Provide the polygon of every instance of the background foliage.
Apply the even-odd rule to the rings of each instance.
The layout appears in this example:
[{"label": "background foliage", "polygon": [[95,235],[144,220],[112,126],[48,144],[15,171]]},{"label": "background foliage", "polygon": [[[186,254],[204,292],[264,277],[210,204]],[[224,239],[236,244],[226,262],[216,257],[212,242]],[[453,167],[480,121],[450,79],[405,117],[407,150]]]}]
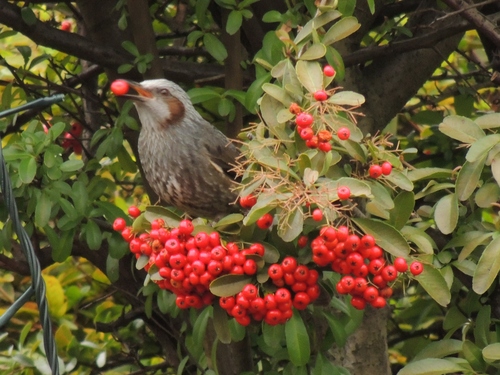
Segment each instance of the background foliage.
[{"label": "background foliage", "polygon": [[[4,150],[20,212],[43,268],[63,374],[166,373],[233,373],[336,374],[396,373],[403,374],[468,373],[495,374],[500,366],[499,350],[500,318],[498,212],[500,174],[498,158],[498,52],[500,36],[494,28],[500,10],[494,2],[471,7],[460,1],[299,1],[277,2],[249,1],[149,1],[8,2],[0,0],[2,56],[0,74],[3,110],[57,92],[66,94],[64,103],[41,113],[30,111],[0,120]],[[297,254],[296,238],[301,232],[315,236],[317,225],[297,203],[298,195],[286,195],[301,185],[301,193],[345,178],[365,219],[354,219],[358,229],[373,234],[389,254],[415,257],[425,263],[425,272],[414,281],[397,283],[389,309],[357,311],[332,291],[339,277],[332,272],[323,273],[324,301],[281,327],[255,326],[245,329],[230,321],[232,344],[214,344],[211,309],[179,311],[171,294],[144,283],[145,272],[136,270],[127,245],[109,224],[133,203],[143,208],[157,199],[141,178],[137,149],[138,124],[131,103],[118,102],[109,92],[109,83],[119,76],[139,80],[163,76],[183,84],[203,116],[233,137],[245,142],[243,149],[261,169],[245,166],[244,193],[263,187],[257,204],[235,228],[220,224],[220,228],[247,241],[266,240],[284,254],[294,254],[307,261],[307,249]],[[0,335],[0,372],[7,374],[50,373],[43,354],[37,306],[27,302]],[[19,250],[4,204],[0,206],[1,311],[6,309],[30,283],[28,267]],[[319,117],[318,126],[348,125],[354,135],[348,144],[334,139],[334,151],[328,155],[308,150],[294,132],[288,106],[295,101]],[[337,70],[328,111],[336,121],[326,121],[310,95],[325,85],[320,66],[328,62]],[[397,172],[383,184],[369,180],[364,173],[370,161],[391,160]],[[272,232],[257,231],[254,221],[271,209],[279,221]],[[346,211],[325,210],[328,222],[348,222],[354,215]],[[311,203],[326,208],[336,197],[312,194]],[[260,169],[280,179],[266,186],[257,184]],[[279,149],[280,160],[291,160],[299,152],[301,163],[279,164],[270,149]],[[63,21],[69,22],[69,32],[61,30]],[[281,186],[282,200],[272,185]],[[71,127],[81,123],[82,134]]]}]

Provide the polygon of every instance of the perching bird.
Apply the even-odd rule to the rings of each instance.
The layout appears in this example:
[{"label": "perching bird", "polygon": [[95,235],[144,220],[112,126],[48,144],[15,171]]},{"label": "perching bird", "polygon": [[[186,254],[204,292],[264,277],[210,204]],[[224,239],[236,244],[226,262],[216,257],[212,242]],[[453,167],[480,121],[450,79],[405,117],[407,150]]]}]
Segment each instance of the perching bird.
[{"label": "perching bird", "polygon": [[124,96],[134,101],[142,126],[139,137],[138,150],[145,177],[153,190],[162,200],[192,216],[215,219],[237,210],[237,206],[231,205],[236,201],[237,193],[233,191],[234,181],[228,172],[239,155],[238,149],[218,130],[201,116],[195,109],[187,93],[175,83],[165,79],[155,79],[139,83],[127,81],[130,87],[136,91],[137,95],[128,94]]}]

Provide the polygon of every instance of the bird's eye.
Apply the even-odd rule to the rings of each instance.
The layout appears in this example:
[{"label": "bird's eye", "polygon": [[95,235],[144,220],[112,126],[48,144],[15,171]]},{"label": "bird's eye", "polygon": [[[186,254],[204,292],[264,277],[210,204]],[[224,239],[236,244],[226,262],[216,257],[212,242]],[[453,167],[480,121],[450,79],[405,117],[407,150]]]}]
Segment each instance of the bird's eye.
[{"label": "bird's eye", "polygon": [[160,92],[160,94],[166,96],[170,95],[170,91],[167,89],[161,89]]}]

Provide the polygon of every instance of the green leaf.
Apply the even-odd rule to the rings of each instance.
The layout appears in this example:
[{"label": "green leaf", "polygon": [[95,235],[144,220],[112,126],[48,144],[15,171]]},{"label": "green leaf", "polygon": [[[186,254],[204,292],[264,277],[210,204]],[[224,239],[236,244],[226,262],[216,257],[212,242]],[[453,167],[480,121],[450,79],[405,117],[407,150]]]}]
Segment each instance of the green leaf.
[{"label": "green leaf", "polygon": [[38,20],[32,9],[29,7],[26,6],[21,9],[21,16],[23,20],[27,25],[32,26],[36,24]]},{"label": "green leaf", "polygon": [[404,190],[408,191],[412,191],[413,189],[413,184],[409,178],[402,173],[398,171],[393,170],[390,175],[386,176],[385,175],[385,179],[389,181],[393,184],[399,187]]},{"label": "green leaf", "polygon": [[489,243],[484,250],[478,262],[476,270],[473,279],[473,290],[480,295],[486,292],[497,277],[500,270],[500,236],[498,236]]},{"label": "green leaf", "polygon": [[227,312],[216,302],[213,306],[214,310],[213,311],[213,321],[215,332],[217,333],[217,337],[222,343],[227,344],[231,343],[231,333],[229,327],[229,321]]},{"label": "green leaf", "polygon": [[500,113],[490,113],[479,117],[475,119],[475,123],[481,128],[484,129],[488,129],[500,127]]},{"label": "green leaf", "polygon": [[199,345],[202,345],[204,341],[206,334],[206,329],[210,316],[212,312],[212,309],[207,307],[202,310],[195,322],[193,326],[193,341]]},{"label": "green leaf", "polygon": [[211,282],[210,287],[210,291],[215,295],[220,297],[224,297],[233,296],[240,292],[246,284],[250,283],[252,278],[246,275],[227,274],[219,277]]},{"label": "green leaf", "polygon": [[484,131],[473,121],[463,116],[451,115],[452,116],[447,116],[439,126],[439,130],[446,135],[461,142],[469,144],[473,143],[479,139],[483,138],[485,135]]},{"label": "green leaf", "polygon": [[489,232],[474,231],[470,231],[463,234],[453,239],[450,243],[446,245],[446,248],[449,248],[451,243],[455,241],[463,241],[464,243],[462,244],[463,248],[458,257],[458,261],[461,261],[467,258],[479,245],[484,244],[485,241],[490,239],[493,233]]},{"label": "green leaf", "polygon": [[347,334],[345,329],[345,325],[339,320],[330,314],[329,312],[323,311],[323,314],[327,320],[328,324],[333,335],[336,343],[338,347],[344,347],[345,344],[347,339]]},{"label": "green leaf", "polygon": [[72,249],[73,245],[73,238],[75,234],[75,229],[67,230],[62,232],[60,237],[58,237],[54,230],[47,225],[44,229],[47,235],[52,246],[52,257],[54,261],[58,262],[62,262],[68,258],[71,254]]},{"label": "green leaf", "polygon": [[496,183],[486,183],[480,188],[479,188],[474,197],[474,200],[478,207],[485,208],[489,208],[492,204],[497,202],[497,201],[500,196],[500,186]]},{"label": "green leaf", "polygon": [[463,343],[462,352],[464,357],[471,365],[475,370],[479,370],[484,371],[486,366],[486,364],[483,358],[481,350],[478,346],[469,340],[465,340]]},{"label": "green leaf", "polygon": [[320,65],[316,62],[314,62],[299,60],[296,65],[296,69],[297,77],[302,85],[309,91],[307,92],[313,93],[321,89],[322,89],[323,73]]},{"label": "green leaf", "polygon": [[339,91],[334,94],[329,98],[327,102],[333,104],[337,105],[350,106],[358,106],[362,105],[365,101],[364,96],[358,93],[351,91]]},{"label": "green leaf", "polygon": [[404,226],[401,230],[401,232],[408,241],[413,243],[417,246],[421,253],[428,254],[432,254],[434,253],[433,249],[437,247],[434,241],[428,234],[424,232],[424,230],[419,228],[408,226]]},{"label": "green leaf", "polygon": [[40,197],[36,203],[35,214],[35,224],[39,227],[45,227],[48,223],[50,219],[51,212],[53,204],[48,193],[42,190]]},{"label": "green leaf", "polygon": [[210,55],[212,55],[216,60],[220,62],[224,61],[227,57],[227,51],[224,45],[215,35],[207,33],[203,35],[203,40],[205,47]]},{"label": "green leaf", "polygon": [[188,94],[193,104],[196,104],[205,102],[214,99],[218,99],[222,96],[218,92],[211,88],[205,87],[201,88],[195,88],[188,90]]},{"label": "green leaf", "polygon": [[36,160],[32,155],[31,157],[23,159],[21,161],[19,165],[19,177],[22,183],[26,184],[30,184],[33,180],[35,177],[37,169],[37,165]]},{"label": "green leaf", "polygon": [[257,202],[251,209],[248,213],[243,220],[243,224],[247,226],[252,224],[265,214],[269,212],[274,209],[278,202],[275,196],[260,196],[257,201]]},{"label": "green leaf", "polygon": [[488,363],[498,363],[500,360],[500,343],[493,343],[483,348],[482,353],[484,360]]},{"label": "green leaf", "polygon": [[226,26],[226,32],[230,35],[232,35],[236,33],[240,28],[242,24],[242,12],[238,10],[232,10],[229,14]]},{"label": "green leaf", "polygon": [[410,363],[398,372],[397,375],[440,375],[459,372],[463,373],[465,369],[460,365],[451,361],[444,359],[429,358],[420,360]]},{"label": "green leaf", "polygon": [[295,366],[302,366],[307,364],[310,358],[310,342],[306,327],[298,310],[294,310],[293,316],[291,318],[285,325],[285,330],[286,344],[290,360]]},{"label": "green leaf", "polygon": [[331,44],[343,39],[357,31],[361,26],[355,17],[349,16],[350,17],[345,17],[340,20],[333,25],[326,33],[323,38],[323,44],[327,45]]},{"label": "green leaf", "polygon": [[171,210],[163,207],[157,206],[147,206],[144,213],[145,218],[150,222],[154,220],[159,218],[163,219],[166,225],[170,227],[177,227],[181,220],[181,217],[176,214]]},{"label": "green leaf", "polygon": [[491,165],[490,163],[491,171],[496,182],[500,185],[500,152],[497,152],[491,159]]},{"label": "green leaf", "polygon": [[466,160],[470,162],[474,162],[483,158],[484,158],[493,147],[500,143],[500,134],[492,134],[484,137],[473,143],[469,149],[466,156]]},{"label": "green leaf", "polygon": [[292,97],[282,88],[274,84],[268,83],[266,83],[262,85],[262,89],[269,95],[280,102],[288,108],[293,101]]},{"label": "green leaf", "polygon": [[281,22],[282,16],[280,12],[273,10],[272,10],[265,13],[262,18],[262,21],[266,23],[272,23]]},{"label": "green leaf", "polygon": [[311,46],[301,55],[299,57],[300,60],[317,60],[323,57],[326,53],[326,49],[325,45],[320,43],[316,43]]},{"label": "green leaf", "polygon": [[81,160],[67,160],[60,165],[60,170],[63,172],[73,172],[83,168],[84,164],[85,163]]},{"label": "green leaf", "polygon": [[456,193],[459,200],[462,201],[467,200],[472,194],[478,185],[484,165],[486,157],[483,158],[471,163],[471,162],[466,161],[462,167],[457,177],[456,184]]},{"label": "green leaf", "polygon": [[491,319],[491,305],[484,305],[479,309],[476,319],[475,318],[474,335],[475,343],[481,347],[484,347],[488,345],[490,341],[489,337],[490,335],[490,326],[492,322]]},{"label": "green leaf", "polygon": [[88,195],[85,184],[80,181],[76,181],[72,187],[72,192],[71,197],[73,201],[76,211],[80,215],[84,215],[88,208]]},{"label": "green leaf", "polygon": [[458,206],[458,202],[455,194],[448,194],[440,199],[437,203],[435,207],[434,213],[434,217],[436,225],[440,231],[444,234],[449,234],[453,232],[458,222],[459,210]]},{"label": "green leaf", "polygon": [[101,247],[102,239],[102,235],[101,231],[99,227],[93,220],[89,220],[85,226],[84,225],[85,237],[88,245],[91,250],[97,250]]},{"label": "green leaf", "polygon": [[420,180],[424,179],[447,178],[451,176],[452,170],[448,169],[428,167],[429,168],[421,168],[409,171],[407,175],[410,181],[414,182]]},{"label": "green leaf", "polygon": [[106,261],[106,275],[110,282],[114,282],[118,281],[119,277],[120,266],[119,259],[117,259],[113,257],[111,257],[111,254],[108,254]]},{"label": "green leaf", "polygon": [[302,210],[301,208],[297,208],[290,212],[286,212],[286,222],[282,223],[280,222],[278,229],[278,235],[286,242],[291,242],[301,234],[303,230],[304,219]]},{"label": "green leaf", "polygon": [[272,245],[268,243],[262,242],[263,247],[264,245],[265,250],[263,258],[266,263],[274,263],[278,262],[280,255],[279,251],[273,246]]},{"label": "green leaf", "polygon": [[390,212],[390,222],[395,228],[399,230],[405,226],[411,215],[413,211],[415,204],[415,198],[413,192],[409,191],[404,191],[394,198],[394,208]]},{"label": "green leaf", "polygon": [[140,270],[144,268],[149,262],[149,257],[145,255],[141,255],[138,259],[137,257],[136,265],[136,269]]},{"label": "green leaf", "polygon": [[333,10],[324,13],[312,19],[305,24],[297,35],[294,41],[295,45],[299,43],[312,33],[312,31],[317,29],[331,22],[336,19],[340,18],[342,14],[337,10]]},{"label": "green leaf", "polygon": [[462,349],[462,341],[454,339],[444,339],[437,341],[428,343],[415,357],[414,360],[415,361],[421,360],[427,358],[441,358],[449,356],[455,354],[459,353]]},{"label": "green leaf", "polygon": [[133,42],[129,41],[125,41],[122,43],[122,47],[128,52],[132,55],[136,57],[140,56],[140,53],[137,47]]},{"label": "green leaf", "polygon": [[415,277],[420,284],[424,289],[436,302],[442,306],[447,306],[451,299],[451,295],[450,290],[444,278],[439,270],[430,265],[424,264],[424,271],[419,275]]},{"label": "green leaf", "polygon": [[410,247],[405,239],[399,231],[389,224],[372,219],[358,218],[352,220],[364,233],[372,235],[375,239],[378,245],[386,251],[396,257],[407,257],[410,252]]}]

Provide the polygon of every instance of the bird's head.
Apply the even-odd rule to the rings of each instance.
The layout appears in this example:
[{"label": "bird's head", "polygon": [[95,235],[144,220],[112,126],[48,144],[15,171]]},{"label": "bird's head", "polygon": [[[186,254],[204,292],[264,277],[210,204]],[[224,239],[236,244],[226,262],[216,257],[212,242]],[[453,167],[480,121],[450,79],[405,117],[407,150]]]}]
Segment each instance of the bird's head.
[{"label": "bird's head", "polygon": [[165,128],[179,123],[185,116],[187,111],[195,111],[187,94],[182,88],[173,82],[165,79],[157,79],[153,80],[147,80],[140,83],[127,81],[131,89],[135,90],[135,94],[128,93],[122,96],[133,100],[136,107],[143,126],[158,126]]}]

